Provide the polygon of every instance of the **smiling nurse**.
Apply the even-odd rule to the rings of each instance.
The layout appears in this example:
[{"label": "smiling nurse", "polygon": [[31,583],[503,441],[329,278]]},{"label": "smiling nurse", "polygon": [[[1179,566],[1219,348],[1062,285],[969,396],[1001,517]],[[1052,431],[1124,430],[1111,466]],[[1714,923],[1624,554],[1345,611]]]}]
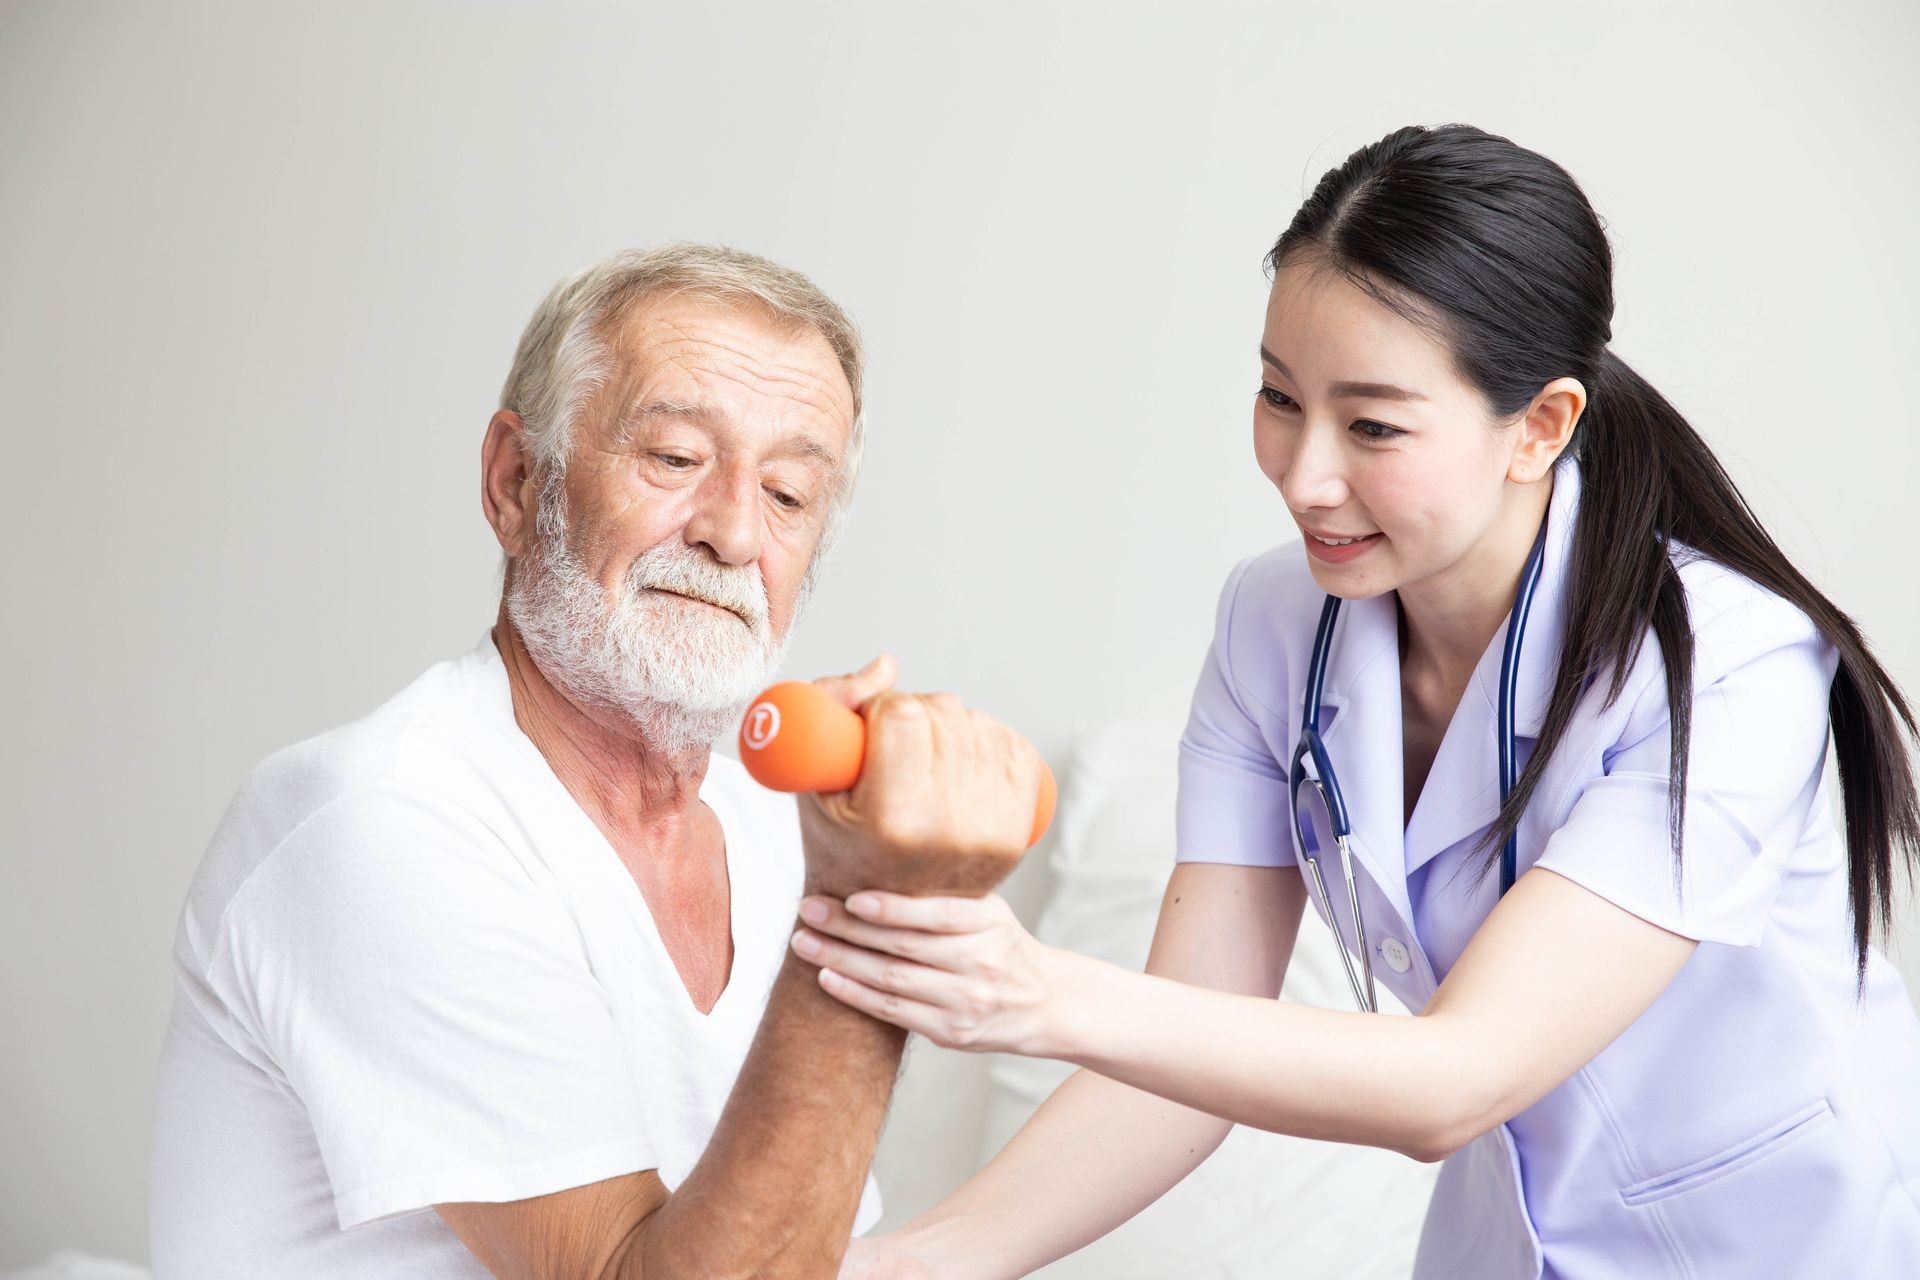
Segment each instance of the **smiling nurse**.
[{"label": "smiling nurse", "polygon": [[[1255,455],[1304,538],[1250,557],[1228,575],[1180,751],[1176,860],[1145,976],[1037,944],[997,898],[810,901],[795,946],[839,999],[949,1046],[1060,1058],[1081,1066],[986,1169],[899,1234],[854,1243],[845,1276],[1018,1276],[1111,1230],[1197,1166],[1236,1123],[1444,1161],[1415,1262],[1418,1278],[1920,1276],[1920,1026],[1901,980],[1870,937],[1920,839],[1902,698],[1848,619],[1785,560],[1681,414],[1610,351],[1611,257],[1603,227],[1570,175],[1545,158],[1477,129],[1399,129],[1327,174],[1275,246],[1253,421]],[[1361,1010],[1379,981],[1419,1016],[1324,1010],[1274,1001],[1307,903],[1334,925]],[[1835,831],[1823,776],[1831,730],[1845,795],[1846,836]]]}]

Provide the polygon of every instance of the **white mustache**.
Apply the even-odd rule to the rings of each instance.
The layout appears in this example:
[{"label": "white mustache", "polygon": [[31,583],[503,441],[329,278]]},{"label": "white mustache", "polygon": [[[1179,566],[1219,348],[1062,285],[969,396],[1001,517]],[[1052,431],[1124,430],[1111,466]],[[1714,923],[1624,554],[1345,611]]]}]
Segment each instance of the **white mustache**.
[{"label": "white mustache", "polygon": [[667,591],[709,603],[739,615],[755,631],[763,630],[768,620],[768,604],[763,581],[756,566],[734,566],[719,563],[686,544],[663,544],[651,549],[632,562],[627,577],[628,593],[634,598],[647,589]]}]

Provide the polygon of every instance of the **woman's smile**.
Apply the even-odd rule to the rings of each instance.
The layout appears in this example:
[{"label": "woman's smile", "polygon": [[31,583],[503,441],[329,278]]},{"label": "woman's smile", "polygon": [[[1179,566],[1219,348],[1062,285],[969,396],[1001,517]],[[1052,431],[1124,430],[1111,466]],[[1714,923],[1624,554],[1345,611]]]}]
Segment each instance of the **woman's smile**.
[{"label": "woman's smile", "polygon": [[1385,536],[1377,533],[1346,539],[1330,539],[1303,528],[1304,543],[1310,555],[1325,562],[1334,563],[1347,563],[1363,555]]}]

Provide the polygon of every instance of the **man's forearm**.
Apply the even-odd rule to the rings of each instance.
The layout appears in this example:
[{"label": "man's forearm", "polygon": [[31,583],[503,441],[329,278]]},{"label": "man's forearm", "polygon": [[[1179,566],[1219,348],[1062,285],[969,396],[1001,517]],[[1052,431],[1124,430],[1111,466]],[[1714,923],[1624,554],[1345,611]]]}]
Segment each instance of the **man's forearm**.
[{"label": "man's forearm", "polygon": [[907,1034],[848,1008],[819,989],[816,969],[789,953],[773,987],[766,1011],[714,1133],[696,1167],[638,1233],[620,1276],[660,1280],[683,1277],[832,1278],[845,1251]]}]

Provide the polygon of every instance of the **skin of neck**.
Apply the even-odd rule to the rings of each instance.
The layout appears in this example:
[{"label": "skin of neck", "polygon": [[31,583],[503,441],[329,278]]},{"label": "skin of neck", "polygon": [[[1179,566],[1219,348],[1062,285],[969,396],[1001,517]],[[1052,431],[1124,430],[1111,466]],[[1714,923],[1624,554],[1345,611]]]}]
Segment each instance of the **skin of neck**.
[{"label": "skin of neck", "polygon": [[1512,610],[1526,562],[1550,503],[1554,481],[1551,469],[1542,480],[1524,484],[1508,482],[1500,516],[1469,553],[1441,573],[1397,589],[1400,620],[1403,677],[1456,692],[1465,688],[1484,653]]},{"label": "skin of neck", "polygon": [[507,672],[516,722],[549,763],[557,777],[617,847],[632,841],[663,850],[684,846],[686,836],[707,824],[707,810],[698,797],[711,754],[704,746],[679,753],[661,752],[641,738],[632,723],[616,713],[575,703],[549,681],[534,662],[508,615],[503,600],[491,635]]}]

